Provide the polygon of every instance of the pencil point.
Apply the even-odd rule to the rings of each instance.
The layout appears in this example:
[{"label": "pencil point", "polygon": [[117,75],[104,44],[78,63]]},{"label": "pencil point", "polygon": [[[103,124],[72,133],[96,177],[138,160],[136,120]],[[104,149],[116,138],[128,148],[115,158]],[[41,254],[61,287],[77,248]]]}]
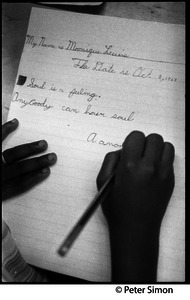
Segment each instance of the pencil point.
[{"label": "pencil point", "polygon": [[64,256],[65,256],[68,251],[68,247],[65,246],[65,247],[59,249],[58,251],[59,255]]}]

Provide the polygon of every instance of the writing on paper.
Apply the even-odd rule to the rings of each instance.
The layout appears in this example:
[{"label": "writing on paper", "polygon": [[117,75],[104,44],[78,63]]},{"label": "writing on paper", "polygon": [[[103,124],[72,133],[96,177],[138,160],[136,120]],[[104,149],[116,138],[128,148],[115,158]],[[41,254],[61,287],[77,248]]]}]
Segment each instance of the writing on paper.
[{"label": "writing on paper", "polygon": [[99,138],[98,133],[94,132],[90,133],[87,137],[87,142],[95,144],[93,143],[97,144],[96,143],[103,146],[111,146],[115,148],[121,148],[122,146],[122,145],[112,142],[111,142],[107,140],[108,141]]},{"label": "writing on paper", "polygon": [[[43,108],[44,112],[50,109],[55,108],[62,110],[63,112],[70,113],[79,114],[77,113],[83,114],[89,116],[101,117],[105,118],[105,117],[123,121],[133,121],[135,112],[128,113],[128,115],[120,115],[117,113],[111,113],[108,111],[99,111],[101,110],[96,108],[91,104],[87,105],[83,111],[80,107],[80,105],[81,101],[79,104],[77,109],[77,107],[73,107],[66,105],[62,105],[63,102],[64,104],[64,99],[60,101],[58,101],[57,105],[52,105],[50,104],[52,99],[50,98],[45,98],[45,99],[41,101],[36,99],[33,99],[27,100],[20,96],[19,92],[15,92],[13,97],[12,102],[17,102],[20,106],[20,108],[23,108],[27,106],[34,106],[39,108]],[[89,97],[86,101],[92,100],[95,94],[91,94],[87,93]],[[74,92],[72,95],[72,91],[68,93],[68,98],[72,98],[73,94],[75,94]],[[41,88],[43,86],[40,86],[36,85],[37,88]],[[30,84],[26,86],[29,88]],[[79,93],[76,95],[80,95],[80,91]],[[86,96],[86,93],[83,94]],[[74,89],[75,91],[76,93],[76,89]]]},{"label": "writing on paper", "polygon": [[[135,57],[126,53],[124,49],[118,51],[114,51],[114,47],[112,44],[108,45],[101,45],[96,46],[96,50],[94,47],[79,45],[81,43],[71,40],[66,40],[64,44],[54,40],[54,43],[48,42],[46,37],[38,37],[31,35],[26,35],[26,45],[33,47],[31,48],[38,47],[45,49],[49,48],[53,50],[72,51],[70,52],[76,53],[78,52],[86,55],[86,58],[76,57],[77,56],[72,57],[73,67],[78,68],[82,70],[89,70],[108,73],[121,75],[130,76],[137,79],[145,79],[157,81],[159,83],[163,82],[174,83],[178,81],[177,76],[173,76],[173,74],[167,70],[162,74],[159,69],[148,68],[143,67],[140,63],[140,61],[147,61],[160,63],[160,61],[154,60],[145,59],[140,57]],[[100,60],[94,61],[89,60],[93,57],[94,54],[96,58],[99,55],[105,56],[109,56],[117,58],[123,58],[125,66],[126,65],[130,59],[139,61],[139,65],[126,66],[121,67],[115,64]],[[175,63],[176,62],[165,61],[161,61],[162,63],[169,64]],[[99,47],[103,49],[99,49]]]},{"label": "writing on paper", "polygon": [[48,100],[46,97],[42,102],[35,99],[27,100],[23,99],[25,98],[20,98],[18,91],[17,93],[16,91],[13,97],[12,102],[17,102],[21,104],[20,108],[23,108],[29,105],[30,106],[35,106],[41,108],[43,108],[44,111],[49,110],[51,108],[53,108],[53,105],[49,105],[47,104]]}]

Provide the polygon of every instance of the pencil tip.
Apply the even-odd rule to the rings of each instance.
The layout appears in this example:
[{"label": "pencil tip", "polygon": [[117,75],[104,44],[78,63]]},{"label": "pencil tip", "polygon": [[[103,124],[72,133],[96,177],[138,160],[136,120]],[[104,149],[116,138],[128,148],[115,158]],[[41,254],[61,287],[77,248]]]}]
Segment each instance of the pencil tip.
[{"label": "pencil tip", "polygon": [[64,247],[59,249],[58,250],[58,254],[61,256],[65,256],[68,251],[68,247]]}]

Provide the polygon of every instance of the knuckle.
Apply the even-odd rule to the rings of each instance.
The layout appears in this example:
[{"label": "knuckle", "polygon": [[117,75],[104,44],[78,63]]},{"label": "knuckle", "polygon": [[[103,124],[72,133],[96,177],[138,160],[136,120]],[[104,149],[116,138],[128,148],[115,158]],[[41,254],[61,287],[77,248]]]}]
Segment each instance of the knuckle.
[{"label": "knuckle", "polygon": [[33,143],[28,143],[24,145],[26,150],[26,151],[30,152],[34,152],[32,151],[37,147],[35,147],[37,143],[35,142],[31,142]]},{"label": "knuckle", "polygon": [[34,157],[31,161],[31,162],[33,165],[33,170],[38,169],[44,166],[44,167],[49,164],[48,157],[41,156],[39,157]]},{"label": "knuckle", "polygon": [[156,171],[156,167],[155,164],[151,163],[144,162],[141,167],[141,172],[145,175],[150,175],[148,176],[154,175]]},{"label": "knuckle", "polygon": [[151,175],[155,173],[155,166],[153,165],[146,165],[145,170],[143,170],[147,173],[145,174],[150,174]]},{"label": "knuckle", "polygon": [[136,163],[133,161],[127,161],[125,165],[125,169],[130,172],[134,171],[136,168]]}]

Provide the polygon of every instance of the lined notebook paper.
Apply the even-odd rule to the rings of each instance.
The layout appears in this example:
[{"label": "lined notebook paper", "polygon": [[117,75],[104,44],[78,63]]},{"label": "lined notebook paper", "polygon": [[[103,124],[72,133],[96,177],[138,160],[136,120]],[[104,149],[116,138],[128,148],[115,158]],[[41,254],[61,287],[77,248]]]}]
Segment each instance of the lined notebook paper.
[{"label": "lined notebook paper", "polygon": [[175,188],[162,224],[160,242],[158,281],[184,281],[184,208],[184,70],[185,66],[184,49],[184,26],[81,14],[45,9],[33,8],[30,19],[13,95],[8,120],[17,117],[20,123],[19,128],[5,140],[4,149],[17,145],[43,139],[47,139],[49,146],[47,152],[56,152],[59,161],[51,168],[51,177],[27,193],[3,203],[3,217],[8,224],[22,254],[29,263],[50,270],[93,281],[111,281],[110,247],[107,224],[100,207],[96,212],[65,258],[58,257],[56,250],[96,194],[96,178],[106,153],[120,149],[125,137],[133,130],[143,131],[146,135],[155,132],[162,135],[165,141],[169,141],[174,144],[176,150],[175,165]]}]

